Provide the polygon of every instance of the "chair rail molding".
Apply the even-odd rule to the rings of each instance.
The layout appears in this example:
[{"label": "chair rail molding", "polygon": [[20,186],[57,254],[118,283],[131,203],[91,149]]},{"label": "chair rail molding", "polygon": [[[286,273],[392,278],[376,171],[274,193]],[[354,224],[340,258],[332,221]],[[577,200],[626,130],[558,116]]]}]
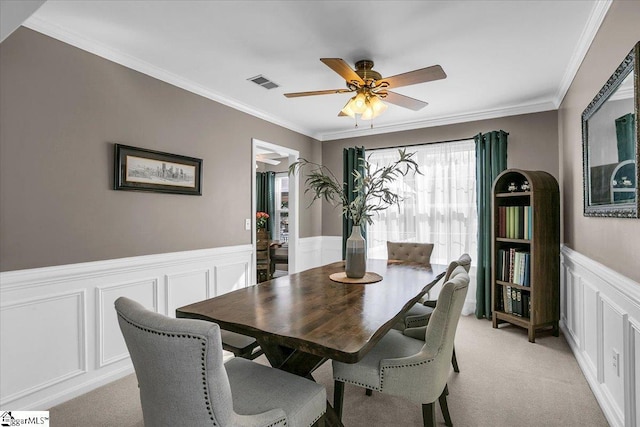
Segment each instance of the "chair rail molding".
[{"label": "chair rail molding", "polygon": [[250,284],[252,245],[232,246],[100,261],[0,273],[0,334],[2,341],[0,348],[0,407],[18,410],[44,410],[129,374],[133,369],[124,341],[120,332],[113,303],[120,296],[126,296],[139,302],[149,309],[173,316],[175,308],[208,297],[219,295]]},{"label": "chair rail molding", "polygon": [[640,284],[566,246],[561,245],[561,328],[585,376],[609,423],[616,427],[630,427],[640,425],[637,409],[640,402],[640,321]]}]

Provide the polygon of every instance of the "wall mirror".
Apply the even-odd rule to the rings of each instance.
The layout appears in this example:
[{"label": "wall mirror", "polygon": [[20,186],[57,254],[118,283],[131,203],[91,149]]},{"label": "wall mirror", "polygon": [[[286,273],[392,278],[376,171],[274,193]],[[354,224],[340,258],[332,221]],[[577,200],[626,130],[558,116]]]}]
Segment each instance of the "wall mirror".
[{"label": "wall mirror", "polygon": [[639,205],[638,177],[639,149],[638,135],[639,131],[639,74],[640,42],[638,42],[582,114],[584,209],[584,216],[626,217],[638,219]]}]

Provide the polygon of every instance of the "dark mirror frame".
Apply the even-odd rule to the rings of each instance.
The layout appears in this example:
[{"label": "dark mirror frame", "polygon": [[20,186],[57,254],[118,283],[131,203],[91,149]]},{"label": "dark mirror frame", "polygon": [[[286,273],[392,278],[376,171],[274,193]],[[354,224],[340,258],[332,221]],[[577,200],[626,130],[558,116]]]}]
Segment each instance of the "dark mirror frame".
[{"label": "dark mirror frame", "polygon": [[[640,42],[638,42],[595,97],[582,114],[583,166],[584,206],[584,216],[607,217],[637,218],[640,211],[640,201],[639,182],[640,175],[638,166],[640,162],[640,146],[639,142],[640,136],[639,103],[640,71]],[[635,130],[636,135],[635,146],[635,200],[629,203],[591,204],[591,172],[589,158],[589,145],[588,132],[590,119],[618,88],[629,73],[633,73],[634,98]]]}]

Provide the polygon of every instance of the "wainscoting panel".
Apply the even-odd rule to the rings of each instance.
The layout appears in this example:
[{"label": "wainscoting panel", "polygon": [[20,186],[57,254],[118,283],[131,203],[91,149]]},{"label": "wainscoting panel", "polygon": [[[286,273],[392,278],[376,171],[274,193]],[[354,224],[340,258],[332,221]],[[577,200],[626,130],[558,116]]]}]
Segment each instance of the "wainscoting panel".
[{"label": "wainscoting panel", "polygon": [[[584,310],[582,318],[585,331],[597,331],[601,323],[599,320],[599,309],[600,293],[587,281],[582,281],[583,303]],[[598,372],[597,364],[599,359],[598,356],[599,352],[598,341],[598,333],[594,334],[583,334],[582,344],[583,343],[582,349],[584,353],[586,361],[589,365],[591,372],[596,373]]]},{"label": "wainscoting panel", "polygon": [[567,326],[571,333],[577,346],[580,347],[582,342],[582,336],[580,333],[580,328],[582,325],[580,311],[583,305],[579,303],[581,299],[580,291],[581,287],[580,277],[571,271],[567,271],[567,277],[566,287],[567,309],[566,316]]},{"label": "wainscoting panel", "polygon": [[96,287],[97,303],[97,353],[98,357],[97,366],[101,368],[129,357],[125,342],[120,331],[114,306],[115,300],[122,296],[135,300],[151,310],[158,312],[158,278],[151,278],[146,280]]},{"label": "wainscoting panel", "polygon": [[174,316],[176,307],[248,285],[252,251],[251,245],[235,246],[137,257],[0,273],[0,334],[2,341],[0,348],[0,404],[3,409],[20,410],[44,410],[133,372],[130,359],[120,332],[113,304],[118,297],[127,296],[155,311]]},{"label": "wainscoting panel", "polygon": [[[74,377],[81,375],[87,371],[85,314],[86,294],[84,290],[77,290],[8,303],[1,307],[0,323],[2,327],[2,356],[0,360],[2,375],[1,387],[2,397],[0,404],[7,409],[7,403],[40,391]],[[4,327],[11,324],[21,325],[21,329]],[[26,369],[14,369],[19,365]]]},{"label": "wainscoting panel", "polygon": [[618,306],[606,297],[603,296],[600,301],[602,316],[602,330],[607,332],[603,334],[601,353],[603,356],[601,360],[602,378],[602,384],[605,395],[610,401],[611,406],[615,410],[618,420],[624,420],[624,380],[625,376],[624,367],[624,331],[627,317]]},{"label": "wainscoting panel", "polygon": [[248,286],[249,282],[249,263],[236,263],[216,266],[215,271],[215,295],[220,295]]},{"label": "wainscoting panel", "polygon": [[640,426],[640,420],[638,417],[638,408],[640,408],[640,324],[635,322],[630,322],[630,331],[629,329],[631,354],[629,358],[628,368],[629,376],[629,383],[627,386],[627,392],[632,400],[628,408],[627,418],[631,420],[635,420],[636,427]]},{"label": "wainscoting panel", "polygon": [[325,264],[336,262],[342,260],[342,236],[325,236],[323,239],[322,251],[321,253],[322,263]]},{"label": "wainscoting panel", "polygon": [[176,308],[209,298],[213,296],[210,291],[211,287],[209,282],[210,272],[209,268],[201,270],[195,270],[165,276],[166,308],[163,314],[174,317]]},{"label": "wainscoting panel", "polygon": [[561,274],[561,327],[568,342],[608,421],[613,427],[636,427],[640,426],[637,410],[640,400],[640,354],[640,284],[602,265],[567,247],[563,246],[561,250],[562,269]]},{"label": "wainscoting panel", "polygon": [[342,238],[338,236],[317,236],[319,237],[300,238],[298,245],[298,250],[297,271],[302,271],[342,260]]}]

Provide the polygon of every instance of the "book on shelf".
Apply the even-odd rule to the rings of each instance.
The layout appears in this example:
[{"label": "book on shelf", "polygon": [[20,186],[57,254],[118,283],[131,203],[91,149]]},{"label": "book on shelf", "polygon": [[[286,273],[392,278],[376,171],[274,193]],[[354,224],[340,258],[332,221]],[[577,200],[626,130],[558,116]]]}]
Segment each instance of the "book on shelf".
[{"label": "book on shelf", "polygon": [[515,248],[510,248],[509,252],[508,271],[508,282],[513,283],[515,258]]},{"label": "book on shelf", "polygon": [[513,287],[512,286],[511,292],[512,310],[512,314],[517,315],[518,315],[517,295],[517,289]]},{"label": "book on shelf", "polygon": [[528,318],[530,317],[530,293],[526,291],[522,291],[522,299],[523,311],[522,316]]},{"label": "book on shelf", "polygon": [[498,249],[496,256],[496,279],[505,282],[514,283],[523,286],[530,286],[530,266],[531,260],[530,253],[524,249],[512,248],[507,249]]},{"label": "book on shelf", "polygon": [[530,240],[532,235],[532,219],[531,206],[498,206],[498,217],[497,236],[500,237],[512,239],[523,239]]},{"label": "book on shelf", "polygon": [[498,237],[506,237],[506,207],[504,206],[499,206],[498,209]]}]

